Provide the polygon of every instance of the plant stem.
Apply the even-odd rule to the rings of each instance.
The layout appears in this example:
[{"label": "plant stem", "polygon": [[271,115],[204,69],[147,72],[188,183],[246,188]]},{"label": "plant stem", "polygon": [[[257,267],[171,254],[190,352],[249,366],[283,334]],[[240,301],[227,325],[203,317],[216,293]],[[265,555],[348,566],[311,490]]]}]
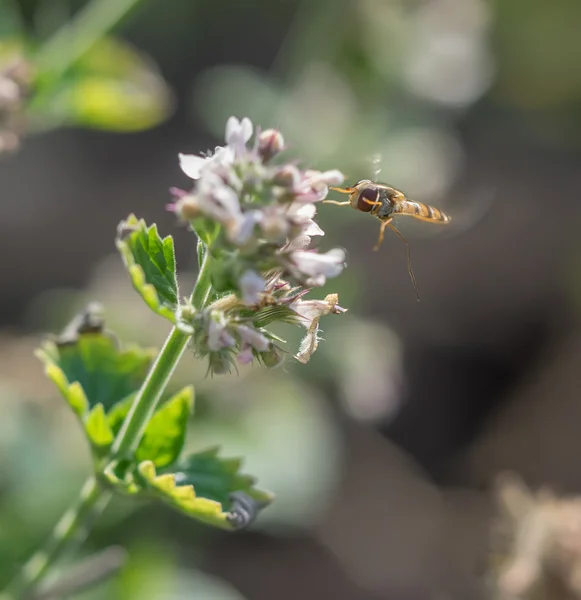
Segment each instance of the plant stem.
[{"label": "plant stem", "polygon": [[[174,327],[171,332],[136,397],[119,433],[116,438],[111,451],[111,459],[123,458],[132,454],[137,448],[147,425],[154,413],[161,397],[191,337]],[[190,299],[194,307],[199,310],[204,307],[211,293],[210,263],[211,259],[210,253],[206,249],[195,286]]]},{"label": "plant stem", "polygon": [[159,401],[188,343],[190,336],[173,327],[163,347],[157,357],[135,399],[119,433],[116,438],[111,451],[111,458],[124,458],[132,454],[137,448],[147,425],[156,410]]},{"label": "plant stem", "polygon": [[206,248],[203,257],[195,287],[191,296],[192,305],[198,310],[204,309],[210,297],[212,288],[211,277],[211,263],[212,259],[211,254],[208,248]]},{"label": "plant stem", "polygon": [[97,42],[126,16],[141,0],[92,0],[78,12],[72,20],[61,27],[39,50],[37,57],[38,64],[41,70],[49,72],[51,76],[56,78],[61,76]]},{"label": "plant stem", "polygon": [[[75,505],[68,510],[56,526],[44,548],[29,559],[18,575],[6,590],[4,594],[0,594],[0,600],[19,600],[28,594],[35,587],[51,566],[64,552],[70,548],[79,536],[86,536],[94,519],[101,513],[113,494],[100,486],[93,476],[85,484]],[[137,448],[145,430],[174,371],[187,346],[190,336],[174,326],[157,357],[139,391],[112,447],[110,459],[130,457]],[[210,253],[206,250],[191,298],[193,305],[200,310],[206,304],[211,294],[210,265]]]},{"label": "plant stem", "polygon": [[94,520],[100,515],[113,494],[101,488],[95,477],[89,477],[82,489],[76,504],[67,510],[54,528],[50,537],[43,548],[37,552],[27,561],[13,581],[0,596],[0,600],[14,600],[27,597],[46,573],[50,567],[63,553],[82,541],[87,534]]}]

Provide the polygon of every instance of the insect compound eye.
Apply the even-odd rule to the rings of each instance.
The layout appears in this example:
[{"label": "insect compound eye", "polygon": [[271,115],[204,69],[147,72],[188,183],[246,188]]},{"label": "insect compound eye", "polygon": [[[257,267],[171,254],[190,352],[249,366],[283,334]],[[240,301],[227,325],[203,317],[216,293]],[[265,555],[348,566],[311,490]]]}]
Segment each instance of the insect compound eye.
[{"label": "insect compound eye", "polygon": [[357,203],[357,207],[360,211],[365,212],[369,212],[374,208],[373,203],[376,202],[379,194],[378,188],[366,188],[361,191]]}]

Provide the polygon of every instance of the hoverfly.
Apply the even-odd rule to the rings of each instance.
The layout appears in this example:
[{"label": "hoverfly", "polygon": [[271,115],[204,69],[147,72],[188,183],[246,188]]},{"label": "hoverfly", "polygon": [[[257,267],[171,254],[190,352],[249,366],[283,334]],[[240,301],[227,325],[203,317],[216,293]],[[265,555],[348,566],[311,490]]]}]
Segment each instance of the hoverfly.
[{"label": "hoverfly", "polygon": [[383,242],[386,228],[390,228],[406,244],[407,256],[407,268],[419,302],[417,283],[411,265],[410,249],[407,240],[391,221],[397,216],[410,216],[416,219],[437,224],[450,224],[451,218],[442,211],[429,205],[414,201],[408,199],[404,193],[386,184],[378,183],[368,179],[364,179],[357,182],[353,187],[341,188],[331,187],[330,189],[342,193],[349,194],[349,200],[342,202],[327,199],[323,202],[343,206],[349,205],[354,209],[374,215],[381,221],[379,237],[377,242],[373,249],[377,251]]}]

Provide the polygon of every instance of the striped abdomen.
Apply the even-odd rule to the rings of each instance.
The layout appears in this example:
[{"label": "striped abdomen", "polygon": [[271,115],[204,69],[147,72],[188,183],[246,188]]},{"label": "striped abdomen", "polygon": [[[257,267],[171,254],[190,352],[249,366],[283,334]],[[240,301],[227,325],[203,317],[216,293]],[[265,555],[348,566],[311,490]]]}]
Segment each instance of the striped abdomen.
[{"label": "striped abdomen", "polygon": [[397,203],[394,209],[393,214],[409,215],[420,220],[436,223],[446,224],[450,222],[451,218],[442,211],[438,209],[425,204],[409,200],[403,200]]}]

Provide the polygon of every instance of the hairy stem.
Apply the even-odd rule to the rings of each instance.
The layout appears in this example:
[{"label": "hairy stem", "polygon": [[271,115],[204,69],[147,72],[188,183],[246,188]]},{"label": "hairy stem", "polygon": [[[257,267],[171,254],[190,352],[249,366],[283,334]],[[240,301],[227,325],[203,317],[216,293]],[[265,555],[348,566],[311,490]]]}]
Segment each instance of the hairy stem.
[{"label": "hairy stem", "polygon": [[112,448],[111,459],[129,457],[137,448],[147,425],[154,413],[161,397],[188,343],[190,336],[182,332],[175,326],[171,331],[155,362],[149,372],[133,403],[120,431],[116,438]]},{"label": "hairy stem", "polygon": [[[0,600],[20,600],[30,594],[57,559],[88,533],[95,518],[99,516],[111,498],[111,492],[102,488],[93,476],[85,484],[75,505],[66,512],[54,529],[44,548],[30,558],[4,593],[0,595]],[[137,448],[149,421],[154,413],[172,375],[187,346],[190,336],[174,326],[140,389],[112,447],[110,459],[130,457]],[[192,303],[199,309],[203,308],[211,295],[210,264],[210,253],[205,251],[196,284],[191,296]]]},{"label": "hairy stem", "polygon": [[202,256],[202,260],[196,284],[191,297],[192,305],[198,310],[204,309],[211,295],[212,288],[211,277],[211,263],[212,259],[210,251],[206,248],[203,256],[199,248],[198,251],[198,256]]},{"label": "hairy stem", "polygon": [[[174,327],[166,341],[137,396],[112,447],[112,459],[116,459],[130,456],[137,448],[147,425],[154,413],[161,397],[171,377],[189,342],[190,336]],[[190,299],[196,310],[203,308],[211,294],[210,263],[211,259],[210,254],[207,250],[204,255],[196,283]]]}]

